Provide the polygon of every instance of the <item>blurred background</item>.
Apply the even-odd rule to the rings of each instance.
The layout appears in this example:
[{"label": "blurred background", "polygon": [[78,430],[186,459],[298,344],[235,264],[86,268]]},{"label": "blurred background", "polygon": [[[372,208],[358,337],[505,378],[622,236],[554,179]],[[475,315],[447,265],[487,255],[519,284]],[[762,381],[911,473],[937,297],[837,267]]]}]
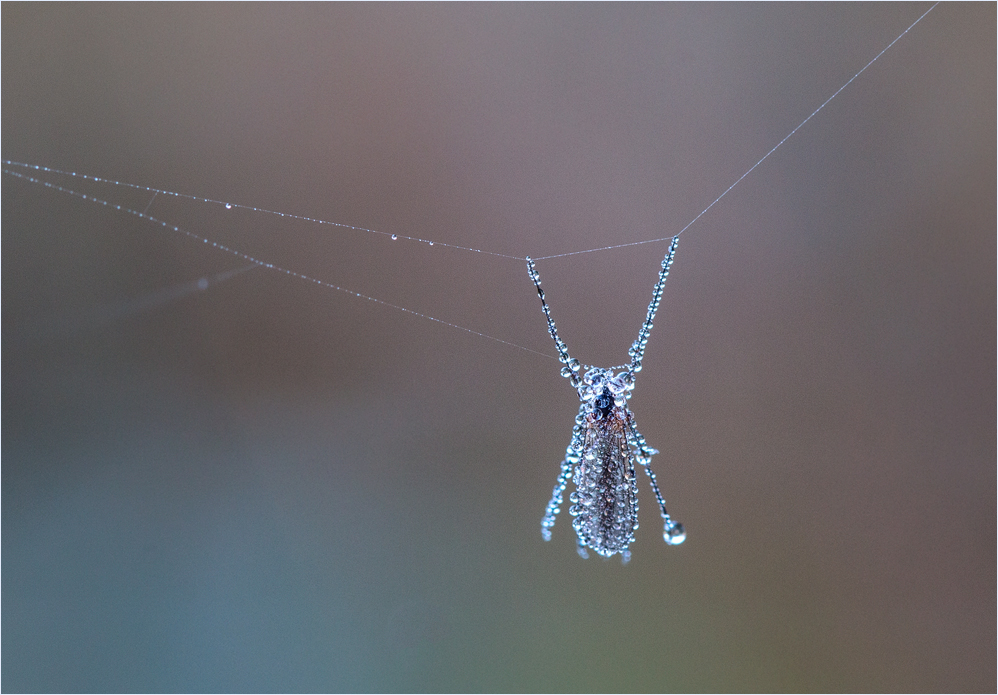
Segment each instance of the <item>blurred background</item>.
[{"label": "blurred background", "polygon": [[[554,360],[263,268],[236,273],[246,262],[145,220],[7,175],[2,176],[2,688],[7,691],[994,691],[996,687],[996,5],[942,3],[683,235],[631,404],[673,514],[687,525],[687,543],[667,548],[646,478],[632,563],[578,558],[567,513],[544,544],[539,526],[577,410],[577,398]],[[442,243],[535,257],[674,235],[927,9],[929,4],[101,5],[2,5],[2,158],[440,242],[430,245],[49,174],[45,180],[127,206],[285,268],[554,356],[523,261],[448,249]],[[572,354],[588,364],[621,365],[643,319],[665,242],[538,262],[553,314]]]}]

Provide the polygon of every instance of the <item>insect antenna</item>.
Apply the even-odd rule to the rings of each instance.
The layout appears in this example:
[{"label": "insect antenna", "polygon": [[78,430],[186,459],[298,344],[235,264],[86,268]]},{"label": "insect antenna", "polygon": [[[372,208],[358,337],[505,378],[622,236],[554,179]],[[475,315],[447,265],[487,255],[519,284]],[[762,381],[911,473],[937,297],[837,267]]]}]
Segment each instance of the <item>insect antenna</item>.
[{"label": "insect antenna", "polygon": [[562,376],[569,378],[573,387],[577,388],[581,383],[579,372],[581,365],[579,361],[570,357],[567,346],[560,337],[545,298],[538,272],[532,259],[527,255],[526,260],[529,275],[537,290],[548,325],[548,331],[555,343],[559,356],[559,361],[565,365],[561,371]]},{"label": "insect antenna", "polygon": [[678,234],[672,241],[662,262],[658,280],[653,289],[652,298],[648,307],[646,318],[639,331],[638,338],[632,345],[628,352],[631,358],[631,362],[628,368],[632,380],[635,374],[642,369],[642,361],[650,332],[653,327],[653,321],[659,306],[665,283],[668,277],[678,243]]}]

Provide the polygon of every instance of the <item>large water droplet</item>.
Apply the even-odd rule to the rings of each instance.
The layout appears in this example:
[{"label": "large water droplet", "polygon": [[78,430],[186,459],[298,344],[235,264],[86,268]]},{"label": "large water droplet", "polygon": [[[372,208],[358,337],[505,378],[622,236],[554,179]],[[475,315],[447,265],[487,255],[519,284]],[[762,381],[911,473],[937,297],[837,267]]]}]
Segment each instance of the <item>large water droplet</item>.
[{"label": "large water droplet", "polygon": [[396,234],[392,234],[391,236],[391,240],[393,240],[393,241],[398,239],[398,237]]},{"label": "large water droplet", "polygon": [[665,525],[665,528],[663,533],[663,537],[666,543],[670,545],[677,545],[681,544],[685,541],[686,537],[685,529],[681,523],[669,520]]},{"label": "large water droplet", "polygon": [[227,208],[225,209],[231,209],[232,207],[233,206],[229,203],[226,203],[225,207]]}]

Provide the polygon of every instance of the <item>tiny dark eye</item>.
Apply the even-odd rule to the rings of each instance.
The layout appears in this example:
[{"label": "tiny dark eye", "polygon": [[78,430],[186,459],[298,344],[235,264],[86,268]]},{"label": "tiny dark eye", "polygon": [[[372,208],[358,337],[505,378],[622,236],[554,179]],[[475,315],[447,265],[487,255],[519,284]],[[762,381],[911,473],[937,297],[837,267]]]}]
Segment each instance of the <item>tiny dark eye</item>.
[{"label": "tiny dark eye", "polygon": [[603,393],[595,400],[595,407],[599,412],[602,419],[608,418],[611,410],[613,409],[614,400],[608,389],[604,388]]}]

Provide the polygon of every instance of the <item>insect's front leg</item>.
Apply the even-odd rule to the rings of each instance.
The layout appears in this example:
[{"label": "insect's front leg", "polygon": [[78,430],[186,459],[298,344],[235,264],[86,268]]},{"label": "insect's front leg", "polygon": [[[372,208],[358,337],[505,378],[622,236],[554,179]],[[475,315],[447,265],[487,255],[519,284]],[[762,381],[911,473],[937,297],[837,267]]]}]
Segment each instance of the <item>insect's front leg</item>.
[{"label": "insect's front leg", "polygon": [[[561,469],[553,490],[552,496],[548,504],[541,525],[542,536],[545,541],[551,540],[551,530],[555,524],[563,499],[563,494],[569,480],[572,476],[574,467],[579,461],[582,441],[582,427],[577,423],[573,430],[573,435],[561,465]],[[584,552],[584,548],[580,553]]]}]

